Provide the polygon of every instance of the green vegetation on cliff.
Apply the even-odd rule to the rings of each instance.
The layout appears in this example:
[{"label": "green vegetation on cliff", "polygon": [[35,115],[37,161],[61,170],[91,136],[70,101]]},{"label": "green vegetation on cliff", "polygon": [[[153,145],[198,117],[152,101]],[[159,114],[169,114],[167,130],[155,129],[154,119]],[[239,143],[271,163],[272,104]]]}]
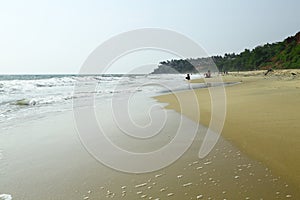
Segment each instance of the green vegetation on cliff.
[{"label": "green vegetation on cliff", "polygon": [[258,46],[252,50],[246,49],[239,54],[232,53],[221,56],[214,56],[206,58],[186,59],[175,60],[167,61],[160,62],[158,68],[152,73],[194,73],[198,70],[208,69],[215,64],[220,71],[244,71],[264,69],[293,69],[300,68],[300,31],[294,36],[289,37],[283,41],[270,44],[266,44],[262,46]]}]

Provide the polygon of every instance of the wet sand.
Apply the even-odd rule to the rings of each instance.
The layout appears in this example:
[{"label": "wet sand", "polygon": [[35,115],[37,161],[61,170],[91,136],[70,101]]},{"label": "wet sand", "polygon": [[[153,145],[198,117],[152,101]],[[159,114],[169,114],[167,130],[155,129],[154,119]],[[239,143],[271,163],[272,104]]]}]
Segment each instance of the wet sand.
[{"label": "wet sand", "polygon": [[225,140],[221,138],[212,152],[204,159],[199,159],[197,155],[206,129],[205,127],[200,127],[200,131],[189,150],[178,160],[170,166],[155,172],[140,174],[123,173],[107,167],[97,161],[84,149],[77,135],[71,113],[65,113],[46,119],[27,123],[6,131],[1,136],[1,148],[3,152],[0,168],[0,192],[12,195],[13,199],[35,200],[44,199],[127,199],[131,200],[136,199],[243,199],[300,199],[296,188],[291,185],[284,179],[274,175],[271,170],[263,164],[248,158],[245,154]]},{"label": "wet sand", "polygon": [[[300,125],[299,121],[300,117],[300,70],[282,70],[273,72],[266,76],[263,75],[263,71],[234,73],[223,77],[225,82],[237,81],[242,83],[235,85],[226,87],[227,103],[227,113],[224,128],[221,134],[239,149],[244,152],[253,159],[260,161],[270,168],[276,174],[286,179],[296,187],[300,188],[300,148],[299,144],[300,140]],[[200,123],[208,126],[210,119],[210,99],[208,89],[196,90],[201,112]],[[162,102],[166,102],[170,103],[166,108],[180,111],[180,106],[174,95],[165,95],[156,98]],[[176,93],[176,97],[182,99],[188,99],[191,95],[190,91]],[[191,110],[181,110],[182,113],[192,119],[197,118]],[[194,80],[194,82],[204,82],[203,78],[202,80]],[[297,75],[291,75],[292,72]]]}]

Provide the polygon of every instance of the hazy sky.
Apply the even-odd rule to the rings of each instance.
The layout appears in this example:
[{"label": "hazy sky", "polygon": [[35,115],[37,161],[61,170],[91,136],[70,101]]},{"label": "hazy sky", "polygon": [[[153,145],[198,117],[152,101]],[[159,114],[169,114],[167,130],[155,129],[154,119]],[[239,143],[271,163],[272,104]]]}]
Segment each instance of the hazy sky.
[{"label": "hazy sky", "polygon": [[[107,39],[120,33],[134,29],[150,27],[170,29],[181,33],[189,37],[201,45],[209,55],[222,54],[229,52],[239,52],[246,48],[252,48],[260,44],[281,40],[300,31],[300,0],[294,0],[184,0],[110,0],[25,0],[12,0],[8,1],[0,0],[0,74],[15,73],[77,73],[83,62],[94,49]],[[116,69],[112,72],[122,72],[122,69]],[[157,58],[153,58],[151,62],[155,63]]]}]

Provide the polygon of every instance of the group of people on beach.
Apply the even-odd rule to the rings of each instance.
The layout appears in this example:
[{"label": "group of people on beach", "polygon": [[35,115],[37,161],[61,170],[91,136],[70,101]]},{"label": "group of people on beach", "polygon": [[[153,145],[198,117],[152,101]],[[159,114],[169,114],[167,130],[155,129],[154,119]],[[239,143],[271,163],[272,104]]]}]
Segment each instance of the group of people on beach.
[{"label": "group of people on beach", "polygon": [[[204,75],[205,78],[211,78],[211,73],[209,69],[208,72],[207,71]],[[190,81],[191,78],[189,73],[188,73],[185,78],[187,81]]]}]

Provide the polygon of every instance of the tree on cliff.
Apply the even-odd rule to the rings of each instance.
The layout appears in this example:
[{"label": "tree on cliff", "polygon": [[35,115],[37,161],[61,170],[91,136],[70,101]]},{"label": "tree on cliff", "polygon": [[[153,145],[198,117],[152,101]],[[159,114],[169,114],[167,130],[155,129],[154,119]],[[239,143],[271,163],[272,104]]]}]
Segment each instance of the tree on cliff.
[{"label": "tree on cliff", "polygon": [[[178,73],[193,73],[197,72],[197,69],[205,69],[214,64],[218,67],[219,71],[244,71],[262,69],[268,69],[272,68],[277,69],[300,68],[300,31],[294,36],[289,37],[282,42],[278,42],[271,44],[268,43],[264,45],[255,47],[253,50],[246,49],[239,54],[231,53],[227,53],[223,56],[214,56],[206,58],[185,59],[166,61],[160,62],[158,68],[152,73],[169,73],[170,71]],[[211,62],[213,59],[214,63]]]}]

